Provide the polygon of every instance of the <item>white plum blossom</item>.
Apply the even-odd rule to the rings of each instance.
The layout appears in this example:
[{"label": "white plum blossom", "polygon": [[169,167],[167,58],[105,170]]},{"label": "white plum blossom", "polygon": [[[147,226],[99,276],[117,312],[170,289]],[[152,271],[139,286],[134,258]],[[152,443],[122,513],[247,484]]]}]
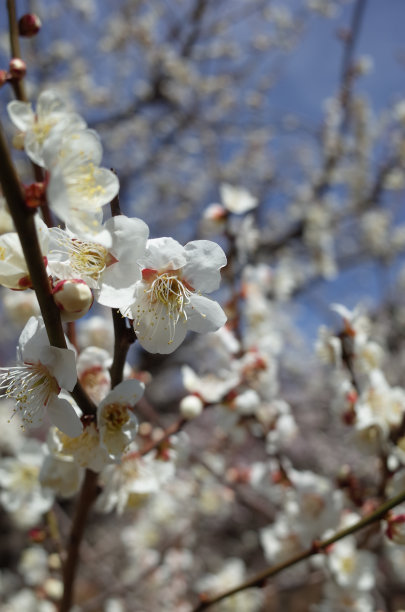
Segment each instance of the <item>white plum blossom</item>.
[{"label": "white plum blossom", "polygon": [[94,291],[96,300],[103,305],[117,308],[126,304],[131,293],[128,289],[141,279],[141,268],[138,262],[144,255],[149,232],[147,225],[139,219],[120,215],[111,218],[100,228],[100,232],[89,238],[83,238],[71,232],[56,228],[50,230],[51,237],[56,244],[50,255],[49,267],[52,273],[60,279],[80,279],[87,283]]},{"label": "white plum blossom", "polygon": [[[219,571],[205,575],[199,579],[196,586],[199,592],[208,593],[212,596],[239,585],[245,580],[246,570],[244,562],[238,558],[228,558]],[[215,607],[220,612],[230,612],[239,610],[245,612],[258,612],[262,609],[263,601],[263,594],[259,588],[250,588],[225,599]]]},{"label": "white plum blossom", "polygon": [[258,199],[253,196],[245,189],[241,187],[236,187],[226,183],[222,183],[220,186],[220,194],[224,207],[230,212],[236,214],[243,214],[257,207],[258,203]]},{"label": "white plum blossom", "polygon": [[51,489],[41,487],[39,480],[39,474],[44,455],[43,445],[36,440],[29,439],[15,457],[7,457],[0,460],[0,502],[8,512],[23,514],[25,524],[34,525],[40,518],[43,513],[48,511],[53,503],[54,495]]},{"label": "white plum blossom", "polygon": [[44,459],[39,476],[39,480],[43,487],[51,488],[56,495],[67,498],[71,497],[77,493],[83,480],[84,470],[74,461],[73,457],[61,454],[57,455],[49,453]]},{"label": "white plum blossom", "polygon": [[98,407],[97,420],[100,436],[100,445],[106,449],[112,459],[119,460],[126,449],[135,436],[137,431],[138,423],[132,409],[141,398],[144,392],[144,384],[135,379],[126,380],[115,386],[101,402]]},{"label": "white plum blossom", "polygon": [[68,436],[55,427],[51,429],[48,438],[48,444],[50,453],[60,458],[66,458],[72,460],[80,467],[90,469],[95,472],[100,472],[110,461],[108,453],[105,448],[100,446],[100,439],[98,429],[93,421],[84,427],[83,431],[80,435],[73,438]]},{"label": "white plum blossom", "polygon": [[399,387],[390,387],[383,373],[379,370],[372,370],[369,375],[369,383],[364,390],[355,406],[356,420],[356,430],[360,432],[371,427],[379,429],[385,438],[388,434],[390,429],[399,426],[405,412],[405,391]]},{"label": "white plum blossom", "polygon": [[159,492],[164,484],[173,478],[176,469],[172,460],[164,460],[156,459],[151,452],[142,458],[135,452],[130,452],[123,457],[121,464],[107,465],[101,474],[101,478],[104,483],[104,488],[97,500],[96,507],[103,512],[109,512],[115,508],[118,514],[122,514],[126,508],[136,507],[151,495]]},{"label": "white plum blossom", "polygon": [[102,148],[98,134],[91,130],[82,130],[65,134],[62,138],[57,135],[48,139],[44,147],[43,153],[46,165],[50,173],[49,182],[47,186],[47,196],[50,207],[73,231],[96,234],[100,232],[102,206],[112,201],[119,191],[119,182],[117,176],[110,170],[99,167],[102,156]]},{"label": "white plum blossom", "polygon": [[181,370],[183,383],[184,387],[191,393],[199,396],[205,401],[209,403],[219,402],[226,394],[240,384],[240,376],[238,373],[223,369],[217,370],[215,374],[207,374],[199,377],[190,366],[184,365]]},{"label": "white plum blossom", "polygon": [[226,316],[218,303],[203,296],[204,292],[210,293],[219,287],[220,279],[220,269],[226,265],[226,257],[222,249],[214,242],[203,240],[189,242],[184,248],[175,239],[167,238],[149,240],[146,253],[143,261],[142,280],[135,284],[132,301],[127,307],[121,310],[124,315],[133,319],[135,332],[140,343],[149,352],[167,354],[173,352],[183,341],[188,330],[202,333],[215,331],[226,323]]},{"label": "white plum blossom", "polygon": [[42,92],[39,96],[37,103],[36,112],[34,112],[30,103],[14,100],[8,104],[7,109],[11,120],[18,129],[25,134],[24,139],[24,144],[25,152],[32,161],[40,166],[46,166],[43,155],[43,148],[46,141],[52,136],[65,134],[69,131],[84,129],[86,126],[84,119],[76,113],[70,112],[66,110],[66,106],[62,99],[53,91],[48,90]]},{"label": "white plum blossom", "polygon": [[334,544],[328,556],[328,565],[338,585],[343,588],[355,589],[361,591],[369,591],[375,586],[376,574],[376,558],[371,552],[357,549],[356,542],[353,537],[347,537]]},{"label": "white plum blossom", "polygon": [[375,612],[376,608],[373,598],[368,592],[362,591],[355,588],[342,588],[332,582],[327,582],[324,589],[324,599],[317,605],[313,606],[314,612]]},{"label": "white plum blossom", "polygon": [[321,537],[327,529],[333,528],[337,525],[343,502],[342,491],[334,489],[333,483],[326,478],[309,471],[299,471],[291,469],[288,475],[294,487],[288,491],[286,498],[286,512],[298,535],[304,547],[309,546],[313,540]]},{"label": "white plum blossom", "polygon": [[6,396],[15,400],[16,404],[14,411],[18,412],[23,424],[28,427],[40,426],[46,414],[52,423],[72,437],[79,435],[83,429],[79,418],[69,401],[58,396],[62,388],[68,391],[72,391],[77,381],[74,351],[50,346],[45,327],[41,318],[31,317],[20,335],[17,351],[18,365],[0,369],[0,388],[4,390]]}]

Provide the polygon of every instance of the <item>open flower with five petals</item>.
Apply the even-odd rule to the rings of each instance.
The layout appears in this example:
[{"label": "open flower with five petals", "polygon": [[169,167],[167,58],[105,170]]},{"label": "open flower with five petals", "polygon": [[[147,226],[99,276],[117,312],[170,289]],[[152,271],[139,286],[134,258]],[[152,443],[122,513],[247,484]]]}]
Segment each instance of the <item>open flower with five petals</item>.
[{"label": "open flower with five petals", "polygon": [[226,323],[226,316],[218,303],[202,295],[204,292],[209,293],[217,289],[220,282],[220,269],[226,265],[226,257],[222,249],[216,243],[205,240],[191,241],[183,247],[172,238],[165,237],[149,240],[145,256],[142,262],[142,280],[134,285],[132,302],[126,307],[121,309],[124,315],[133,319],[135,332],[140,343],[149,352],[167,354],[173,352],[183,341],[188,330],[204,333],[215,331]]}]

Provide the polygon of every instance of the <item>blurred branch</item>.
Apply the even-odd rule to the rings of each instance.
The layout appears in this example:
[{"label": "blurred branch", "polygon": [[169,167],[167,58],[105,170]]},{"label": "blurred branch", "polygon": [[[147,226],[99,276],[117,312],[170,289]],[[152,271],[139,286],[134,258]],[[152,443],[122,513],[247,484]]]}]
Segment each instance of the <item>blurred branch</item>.
[{"label": "blurred branch", "polygon": [[315,555],[325,551],[334,543],[371,525],[383,519],[391,509],[405,501],[405,490],[393,498],[382,504],[379,508],[351,526],[338,532],[334,535],[324,540],[313,542],[312,546],[306,550],[283,562],[269,568],[257,574],[248,580],[231,589],[212,597],[204,595],[200,595],[201,602],[194,608],[193,612],[199,612],[208,608],[212,605],[229,597],[249,588],[256,587],[263,587],[266,580],[278,574],[284,570],[297,564]]}]

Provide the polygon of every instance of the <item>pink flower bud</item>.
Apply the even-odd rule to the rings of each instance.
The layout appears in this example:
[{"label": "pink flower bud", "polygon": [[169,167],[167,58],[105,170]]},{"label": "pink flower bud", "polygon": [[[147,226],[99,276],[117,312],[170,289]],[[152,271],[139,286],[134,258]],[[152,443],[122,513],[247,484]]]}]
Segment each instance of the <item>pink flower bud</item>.
[{"label": "pink flower bud", "polygon": [[34,36],[38,33],[41,28],[42,24],[38,16],[34,14],[25,14],[20,18],[18,23],[19,35],[23,37],[30,37]]},{"label": "pink flower bud", "polygon": [[25,63],[22,59],[18,58],[13,58],[10,60],[9,67],[9,73],[11,77],[11,78],[19,80],[20,79],[24,77],[26,73],[26,65]]},{"label": "pink flower bud", "polygon": [[93,295],[88,285],[83,281],[79,279],[74,279],[70,280],[63,280],[58,282],[53,289],[54,299],[61,313],[62,320],[67,322],[77,320],[86,314],[92,305],[93,301]]}]

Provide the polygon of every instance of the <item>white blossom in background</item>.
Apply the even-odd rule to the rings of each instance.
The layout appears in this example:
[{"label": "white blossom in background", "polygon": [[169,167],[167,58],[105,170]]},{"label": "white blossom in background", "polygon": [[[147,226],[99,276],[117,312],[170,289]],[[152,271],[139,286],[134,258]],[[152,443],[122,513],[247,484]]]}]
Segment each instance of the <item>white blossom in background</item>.
[{"label": "white blossom in background", "polygon": [[18,567],[19,572],[23,575],[25,582],[28,586],[32,586],[41,585],[44,581],[48,574],[48,554],[42,546],[35,545],[23,550]]},{"label": "white blossom in background", "polygon": [[77,333],[79,345],[81,349],[91,346],[98,347],[104,350],[112,352],[114,341],[114,334],[111,316],[107,318],[98,314],[86,318],[79,321],[77,325]]},{"label": "white blossom in background", "polygon": [[22,517],[25,525],[31,526],[39,522],[42,514],[50,509],[54,500],[54,495],[51,489],[41,487],[39,480],[39,475],[44,456],[44,449],[42,444],[33,439],[29,439],[15,457],[8,457],[0,459],[0,502],[5,509],[12,514],[17,513]]},{"label": "white blossom in background", "polygon": [[55,604],[48,600],[44,600],[42,595],[35,592],[27,588],[23,588],[11,596],[5,603],[2,608],[2,612],[20,612],[24,609],[24,612],[57,612],[57,608]]},{"label": "white blossom in background", "polygon": [[334,488],[333,483],[327,478],[308,471],[300,471],[292,469],[287,474],[292,483],[293,487],[287,491],[285,507],[286,514],[291,524],[295,525],[295,531],[298,535],[304,548],[309,546],[313,540],[320,539],[326,530],[335,528],[338,523],[343,504],[343,496],[341,491]]},{"label": "white blossom in background", "polygon": [[302,545],[299,537],[297,533],[292,527],[287,518],[281,514],[278,514],[273,524],[263,528],[259,532],[261,545],[266,559],[270,563],[281,562],[290,558],[302,550]]},{"label": "white blossom in background", "polygon": [[65,134],[68,132],[86,128],[86,123],[82,117],[76,113],[68,111],[64,102],[56,93],[50,90],[46,90],[39,95],[36,108],[36,112],[34,112],[30,103],[16,100],[9,103],[7,108],[10,119],[19,130],[24,133],[24,144],[25,152],[32,161],[40,166],[46,166],[43,154],[44,143],[52,136]]},{"label": "white blossom in background", "polygon": [[[240,559],[236,558],[232,558],[225,561],[221,569],[213,573],[208,574],[197,581],[196,588],[201,593],[207,593],[211,596],[220,593],[238,585],[244,581],[246,572],[245,563]],[[258,612],[262,609],[263,599],[263,595],[261,589],[257,588],[250,588],[227,598],[215,606],[218,612],[231,612],[236,610],[240,610],[244,612]]]},{"label": "white blossom in background", "polygon": [[318,604],[311,606],[311,612],[376,612],[374,598],[367,592],[361,591],[355,588],[342,588],[329,580],[325,585],[323,595],[323,600]]},{"label": "white blossom in background", "polygon": [[328,555],[328,566],[335,580],[340,587],[361,591],[369,591],[375,586],[376,578],[376,558],[374,554],[365,550],[358,550],[354,537],[347,537],[335,543],[334,543]]},{"label": "white blossom in background", "polygon": [[223,369],[218,370],[213,374],[207,374],[199,377],[196,372],[188,365],[184,365],[181,369],[182,378],[184,387],[191,393],[197,394],[205,401],[209,403],[214,403],[218,402],[230,391],[240,383],[240,377],[239,373]]},{"label": "white blossom in background", "polygon": [[253,196],[249,191],[241,187],[233,186],[227,183],[222,183],[220,186],[220,193],[223,205],[230,212],[236,214],[243,214],[257,207],[258,205],[258,199]]},{"label": "white blossom in background", "polygon": [[111,386],[110,368],[112,363],[112,358],[109,352],[104,349],[94,346],[89,346],[81,351],[77,360],[77,372],[79,380],[85,390],[93,401],[97,404],[105,397],[110,390]]},{"label": "white blossom in background", "polygon": [[75,353],[71,350],[50,346],[44,324],[41,318],[32,317],[27,323],[20,336],[17,351],[18,365],[0,369],[0,388],[4,390],[6,396],[15,400],[16,404],[14,411],[18,412],[23,424],[28,427],[35,427],[40,425],[46,415],[52,423],[73,437],[81,434],[82,428],[80,420],[69,401],[58,397],[62,388],[68,391],[72,391],[77,381]]},{"label": "white blossom in background", "polygon": [[182,343],[188,330],[204,333],[215,331],[226,323],[226,316],[218,303],[203,296],[202,293],[209,293],[219,288],[220,278],[220,269],[226,265],[226,257],[222,249],[214,242],[203,240],[190,242],[184,247],[170,237],[149,240],[145,257],[142,262],[142,280],[135,284],[132,298],[126,307],[121,309],[122,313],[134,320],[134,328],[140,344],[149,352],[166,354],[171,353]]},{"label": "white blossom in background", "polygon": [[18,328],[21,329],[33,315],[35,317],[40,316],[40,308],[34,291],[4,291],[2,297],[2,301],[5,312],[9,321]]},{"label": "white blossom in background", "polygon": [[175,466],[172,460],[164,460],[156,459],[151,452],[143,457],[138,456],[136,451],[123,456],[121,464],[106,466],[101,475],[101,480],[105,485],[96,502],[96,508],[103,512],[109,512],[116,508],[117,514],[122,514],[126,508],[136,507],[146,501],[150,495],[157,493],[161,490],[162,486],[174,477],[175,471]]}]

